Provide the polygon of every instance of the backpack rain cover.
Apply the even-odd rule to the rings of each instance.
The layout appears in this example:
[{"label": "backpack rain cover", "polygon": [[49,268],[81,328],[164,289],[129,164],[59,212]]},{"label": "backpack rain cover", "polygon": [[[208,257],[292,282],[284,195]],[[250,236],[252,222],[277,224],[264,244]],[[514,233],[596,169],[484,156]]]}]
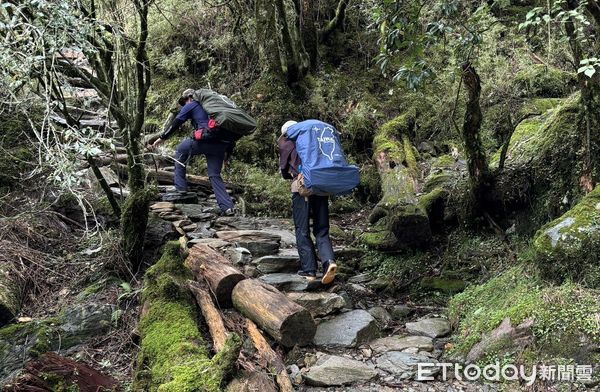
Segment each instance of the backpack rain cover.
[{"label": "backpack rain cover", "polygon": [[288,128],[287,133],[289,139],[295,141],[296,149],[302,162],[301,171],[304,177],[304,185],[316,194],[342,195],[350,193],[359,184],[359,170],[356,166],[348,164],[342,150],[337,130],[331,125],[318,120],[306,120],[293,125]]}]

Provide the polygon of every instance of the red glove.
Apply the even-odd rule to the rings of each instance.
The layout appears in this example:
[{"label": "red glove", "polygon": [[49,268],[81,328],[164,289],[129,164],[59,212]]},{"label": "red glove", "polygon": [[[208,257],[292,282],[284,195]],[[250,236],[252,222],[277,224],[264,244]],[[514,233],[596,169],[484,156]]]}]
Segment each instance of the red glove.
[{"label": "red glove", "polygon": [[211,129],[218,127],[216,126],[218,125],[216,120],[212,118],[210,120],[209,118],[208,124],[208,128]]},{"label": "red glove", "polygon": [[194,140],[198,141],[202,139],[203,133],[203,129],[197,129],[196,131],[195,129],[193,136],[194,136]]}]

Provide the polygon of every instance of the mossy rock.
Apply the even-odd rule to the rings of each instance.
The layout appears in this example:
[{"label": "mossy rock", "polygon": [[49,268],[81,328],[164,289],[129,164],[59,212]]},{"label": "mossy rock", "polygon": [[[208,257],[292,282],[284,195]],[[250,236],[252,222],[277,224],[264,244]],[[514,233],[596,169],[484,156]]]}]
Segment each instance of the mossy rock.
[{"label": "mossy rock", "polygon": [[600,252],[600,186],[596,186],[594,190],[584,197],[576,206],[560,217],[542,227],[535,235],[534,244],[536,251],[536,262],[545,277],[558,282],[570,279],[576,281],[593,288],[600,288],[600,269],[598,263],[598,256]]},{"label": "mossy rock", "polygon": [[422,288],[431,290],[436,291],[440,291],[447,294],[454,294],[463,291],[466,287],[466,282],[460,279],[456,279],[444,277],[424,277],[420,284]]},{"label": "mossy rock", "polygon": [[515,84],[523,96],[536,97],[564,97],[572,93],[576,84],[576,78],[573,73],[567,72],[554,67],[544,65],[539,64],[532,65],[519,71],[515,77]]},{"label": "mossy rock", "polygon": [[[600,331],[595,317],[600,311],[600,303],[597,291],[586,289],[570,282],[559,286],[546,285],[531,265],[521,264],[508,270],[480,285],[471,286],[450,300],[448,309],[451,322],[456,326],[457,333],[453,335],[453,348],[451,354],[465,356],[475,344],[481,341],[482,337],[498,327],[503,320],[508,318],[514,327],[526,320],[534,320],[530,330],[535,355],[530,356],[535,363],[541,359],[549,361],[576,361],[580,363],[597,363],[598,355],[589,349],[600,346]],[[485,361],[506,360],[506,356],[524,358],[520,355],[524,348],[514,344],[508,344],[513,350],[507,351],[489,349]],[[494,356],[500,352],[500,357]]]}]

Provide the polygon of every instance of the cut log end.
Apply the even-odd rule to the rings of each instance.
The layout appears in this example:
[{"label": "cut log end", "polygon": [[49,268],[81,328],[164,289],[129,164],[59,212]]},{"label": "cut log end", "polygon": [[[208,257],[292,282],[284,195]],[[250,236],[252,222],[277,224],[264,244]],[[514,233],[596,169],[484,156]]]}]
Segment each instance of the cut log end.
[{"label": "cut log end", "polygon": [[219,281],[218,286],[214,290],[214,294],[218,303],[221,307],[228,308],[232,307],[233,305],[231,297],[231,294],[235,286],[241,281],[245,279],[245,276],[241,274],[233,274],[227,276]]},{"label": "cut log end", "polygon": [[308,310],[304,309],[296,313],[290,315],[282,324],[280,329],[282,337],[281,344],[288,347],[291,347],[297,344],[301,346],[307,345],[311,343],[316,332],[317,327]]}]

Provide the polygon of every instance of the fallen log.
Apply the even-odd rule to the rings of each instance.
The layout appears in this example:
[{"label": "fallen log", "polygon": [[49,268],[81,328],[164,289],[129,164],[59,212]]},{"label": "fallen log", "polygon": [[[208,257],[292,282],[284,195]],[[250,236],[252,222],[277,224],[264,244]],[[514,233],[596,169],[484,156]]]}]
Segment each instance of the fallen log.
[{"label": "fallen log", "polygon": [[[151,178],[156,179],[159,185],[174,185],[173,172],[160,169],[158,170],[151,169],[146,171],[146,174]],[[209,191],[212,191],[211,183],[208,177],[188,174],[185,176],[189,185],[194,185],[202,187]],[[128,172],[127,165],[119,163],[112,163],[111,165],[116,172],[123,178],[127,178]],[[237,191],[241,190],[241,186],[226,182],[226,187],[232,190]]]},{"label": "fallen log", "polygon": [[254,322],[249,319],[246,319],[246,329],[258,353],[267,363],[270,367],[274,368],[276,376],[276,381],[279,387],[279,392],[293,392],[294,390],[287,373],[285,364],[278,354],[272,349]]},{"label": "fallen log", "polygon": [[206,245],[198,244],[189,249],[189,254],[186,259],[185,264],[192,272],[196,280],[201,282],[206,280],[219,306],[224,307],[232,307],[231,295],[234,288],[245,276],[232,266],[230,262],[218,252]]},{"label": "fallen log", "polygon": [[213,343],[214,351],[219,352],[224,346],[229,334],[225,328],[223,320],[219,311],[215,306],[207,288],[196,282],[190,280],[188,282],[188,286],[196,299],[209,330]]},{"label": "fallen log", "polygon": [[58,384],[69,386],[69,390],[75,386],[77,391],[86,392],[92,392],[108,390],[113,390],[117,385],[117,381],[112,377],[105,375],[86,365],[58,355],[52,352],[44,354],[39,358],[30,362],[26,365],[24,373],[19,376],[15,381],[10,384],[4,386],[4,391],[11,392],[38,391],[42,392],[47,391],[55,391]]},{"label": "fallen log", "polygon": [[183,264],[179,244],[176,240],[166,243],[161,259],[145,272],[142,299],[144,304],[142,310],[139,324],[140,342],[137,369],[132,387],[136,391],[181,391],[188,390],[213,392],[221,391],[222,384],[228,380],[233,371],[238,358],[242,342],[237,334],[232,334],[227,339],[222,350],[211,358],[205,346],[204,339],[197,326],[198,313],[189,290],[186,286],[189,274]]},{"label": "fallen log", "polygon": [[255,279],[247,279],[238,283],[232,291],[233,306],[245,316],[255,322],[272,337],[286,347],[291,347],[297,344],[302,346],[311,343],[316,331],[316,325],[308,310],[290,300],[282,293],[272,286]]}]

